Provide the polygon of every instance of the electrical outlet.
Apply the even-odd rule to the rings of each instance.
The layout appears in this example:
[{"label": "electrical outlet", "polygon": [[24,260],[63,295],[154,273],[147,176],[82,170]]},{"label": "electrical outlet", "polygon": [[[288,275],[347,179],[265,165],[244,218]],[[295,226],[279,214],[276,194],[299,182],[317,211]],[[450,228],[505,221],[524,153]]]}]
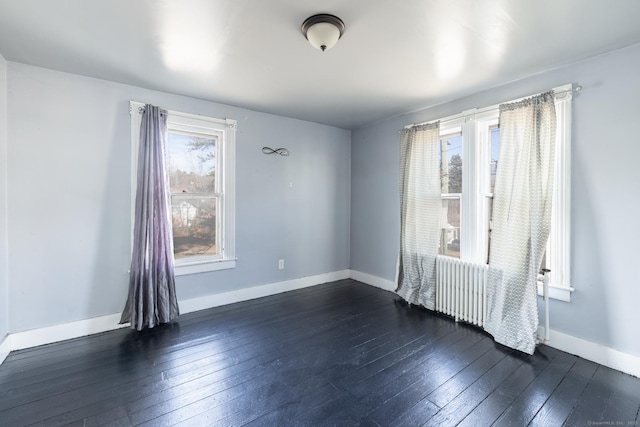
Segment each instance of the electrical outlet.
[{"label": "electrical outlet", "polygon": [[284,259],[280,259],[278,262],[278,269],[283,270],[284,268]]}]

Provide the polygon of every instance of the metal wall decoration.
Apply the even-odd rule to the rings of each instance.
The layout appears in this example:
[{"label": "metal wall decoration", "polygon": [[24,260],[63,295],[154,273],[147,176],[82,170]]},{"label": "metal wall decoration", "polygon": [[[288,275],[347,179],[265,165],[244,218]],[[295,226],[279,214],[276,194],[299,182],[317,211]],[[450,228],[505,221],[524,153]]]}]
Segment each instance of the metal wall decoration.
[{"label": "metal wall decoration", "polygon": [[273,149],[266,146],[262,148],[262,152],[269,155],[276,154],[282,156],[289,156],[289,151],[285,148],[279,148]]}]

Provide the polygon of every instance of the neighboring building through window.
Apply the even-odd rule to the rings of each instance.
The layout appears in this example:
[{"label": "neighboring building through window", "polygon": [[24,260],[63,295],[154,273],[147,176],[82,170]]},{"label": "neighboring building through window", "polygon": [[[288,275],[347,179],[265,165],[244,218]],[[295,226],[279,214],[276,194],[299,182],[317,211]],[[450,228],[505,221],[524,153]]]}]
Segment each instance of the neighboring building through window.
[{"label": "neighboring building through window", "polygon": [[[217,119],[172,111],[168,111],[167,124],[168,131],[166,153],[170,188],[175,270],[178,275],[210,271],[235,267],[235,184],[235,141],[236,121]],[[132,169],[135,176],[140,119],[140,109],[144,107],[143,103],[131,102]],[[135,183],[133,183],[132,198],[135,197]]]}]

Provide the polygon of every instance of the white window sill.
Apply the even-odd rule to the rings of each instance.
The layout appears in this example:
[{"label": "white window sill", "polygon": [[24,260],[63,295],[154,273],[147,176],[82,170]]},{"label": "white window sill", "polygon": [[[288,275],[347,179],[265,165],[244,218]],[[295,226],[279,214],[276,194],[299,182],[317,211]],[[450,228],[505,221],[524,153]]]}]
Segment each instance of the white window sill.
[{"label": "white window sill", "polygon": [[221,259],[223,260],[207,261],[203,261],[180,264],[175,264],[174,272],[175,276],[180,276],[228,269],[236,268],[236,259]]},{"label": "white window sill", "polygon": [[[571,294],[575,289],[571,287],[564,287],[558,286],[550,285],[548,286],[549,292],[549,298],[558,300],[566,302],[571,302]],[[543,284],[538,280],[537,287],[538,296],[544,297],[543,290]]]}]

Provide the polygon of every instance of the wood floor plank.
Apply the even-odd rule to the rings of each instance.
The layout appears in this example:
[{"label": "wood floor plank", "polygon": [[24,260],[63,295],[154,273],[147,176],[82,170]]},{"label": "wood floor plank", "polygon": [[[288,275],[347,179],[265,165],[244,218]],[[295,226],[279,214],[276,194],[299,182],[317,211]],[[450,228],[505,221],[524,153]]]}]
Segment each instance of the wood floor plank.
[{"label": "wood floor plank", "polygon": [[[373,335],[367,337],[363,335],[362,340],[363,342],[355,343],[358,345],[353,345],[360,347],[365,343],[372,345],[374,349],[380,347],[379,340],[381,331],[379,327],[376,331],[371,332],[374,334],[378,333],[377,337]],[[336,338],[340,339],[334,332],[332,336],[327,338],[329,343],[328,346],[330,346],[331,340],[336,341]],[[294,350],[286,350],[287,358]],[[299,342],[296,344],[304,346],[309,344],[304,342]],[[340,340],[339,342],[345,343],[349,343],[349,340]],[[316,334],[313,338],[317,340],[321,337]],[[254,385],[258,383],[257,381],[254,381]],[[283,366],[281,363],[279,367]],[[362,352],[362,349],[358,350]],[[348,328],[351,330],[353,328]],[[384,336],[384,334],[381,335]]]},{"label": "wood floor plank", "polygon": [[503,360],[509,353],[504,353],[500,351],[495,351],[488,353],[475,361],[439,387],[427,395],[427,399],[439,407],[443,407],[474,383],[490,369]]},{"label": "wood floor plank", "polygon": [[405,304],[396,295],[349,279],[184,315],[175,323],[140,332],[122,329],[11,353],[0,367],[0,426],[86,426],[180,425],[189,426],[296,426],[341,425],[384,426],[448,425],[581,425],[615,421],[635,424],[640,414],[640,380],[542,345],[531,358],[495,344],[486,333],[427,310]]},{"label": "wood floor plank", "polygon": [[[469,414],[472,410],[498,387],[524,363],[524,361],[510,353],[504,356],[500,361],[484,372],[484,374],[471,384],[461,393],[448,402],[443,408],[423,425],[431,426],[456,425]],[[427,400],[432,401],[428,397]]]},{"label": "wood floor plank", "polygon": [[514,402],[523,392],[553,361],[557,353],[552,353],[550,357],[544,356],[539,348],[534,355],[526,358],[527,360],[515,373],[505,380],[503,384],[495,390],[470,413],[459,425],[461,427],[474,427],[480,425],[489,425],[494,423]]},{"label": "wood floor plank", "polygon": [[[308,366],[313,363],[303,357],[298,352],[290,351],[288,356],[277,359],[277,364],[265,367],[270,371],[259,376],[255,374],[251,375],[246,382],[235,384],[227,388],[210,390],[200,389],[195,397],[192,393],[183,397],[191,399],[188,407],[171,408],[171,410],[165,407],[158,408],[155,414],[159,417],[174,411],[178,411],[167,416],[171,419],[181,419],[187,415],[194,416],[200,413],[205,412],[224,403],[226,407],[223,413],[225,417],[229,417],[234,410],[242,410],[242,406],[233,401],[237,399],[242,399],[244,395],[250,394],[255,395],[264,395],[259,391],[260,387],[265,390],[278,383],[279,379],[282,375],[299,378],[301,374],[311,377]],[[140,413],[135,414],[136,422],[148,419],[151,412],[148,407]],[[179,406],[185,402],[178,402]],[[175,405],[176,401],[171,403]]]},{"label": "wood floor plank", "polygon": [[[191,364],[181,369],[177,374],[182,376],[182,382],[188,390],[193,387],[193,380],[200,381],[200,377],[205,375],[206,371],[215,372],[221,372],[228,375],[232,372],[229,368],[225,370],[221,369],[216,370],[214,365],[210,361],[204,360],[197,360],[198,365]],[[247,355],[255,353],[261,359],[253,359],[249,358],[246,364],[249,368],[257,365],[259,366],[269,361],[269,359],[277,359],[279,355],[270,356],[269,349],[279,349],[284,341],[279,342],[276,335],[270,334],[268,345],[259,345],[254,353],[246,348],[242,348],[243,354]],[[340,339],[340,335],[328,324],[329,333],[324,335],[318,329],[314,329],[313,340],[319,340],[324,336],[326,342],[331,342],[331,340]],[[175,373],[176,367],[171,370],[163,372],[163,382],[166,383],[177,375]],[[232,362],[234,371],[244,364],[236,358]],[[170,390],[175,393],[181,393],[181,398],[184,391],[180,390],[181,385],[174,385]],[[367,339],[371,341],[374,337],[379,336],[379,329],[371,332]],[[149,378],[149,382],[148,386],[154,387],[157,382],[155,378]],[[342,325],[346,333],[353,333],[346,323]],[[299,335],[292,339],[302,344],[306,343],[303,341],[299,341]],[[153,396],[144,399],[146,401],[154,401]],[[128,403],[129,410],[133,410],[133,403]],[[139,384],[138,390],[145,387],[145,384]],[[280,331],[284,334],[292,331],[290,329],[285,331]],[[47,419],[50,424],[54,419]],[[212,379],[211,374],[207,379]],[[158,390],[153,394],[159,394]],[[179,374],[184,371],[186,374]],[[65,421],[69,416],[65,416]],[[119,392],[116,388],[115,393]],[[136,411],[141,410],[137,407]],[[141,404],[138,400],[136,403]]]},{"label": "wood floor plank", "polygon": [[334,399],[336,395],[343,392],[330,383],[318,388],[311,389],[297,397],[274,407],[259,416],[243,424],[248,427],[271,426],[282,426],[291,425],[304,419],[304,412],[309,408],[313,409],[323,404],[323,403]]},{"label": "wood floor plank", "polygon": [[[393,396],[389,398],[373,412],[368,416],[381,425],[393,425],[401,422],[404,414],[418,404],[429,408],[433,406],[439,408],[427,400],[426,396],[476,360],[494,348],[494,344],[484,337],[460,353],[438,352],[438,355],[419,368],[405,373],[392,383],[387,385],[382,392],[386,394],[388,389]],[[409,414],[407,419],[416,419],[415,415]],[[423,414],[422,409],[418,408],[418,413]],[[426,417],[423,422],[430,418]]]},{"label": "wood floor plank", "polygon": [[498,419],[494,424],[495,426],[528,425],[577,360],[577,357],[565,353],[561,353],[554,359],[553,363],[547,366],[528,386],[513,402]]},{"label": "wood floor plank", "polygon": [[594,425],[598,422],[605,421],[613,425],[620,423],[627,425],[634,425],[640,405],[640,380],[603,366],[598,366],[596,372],[587,385],[566,422],[566,426],[576,426],[589,424]]},{"label": "wood floor plank", "polygon": [[[424,377],[430,378],[435,377],[438,372],[443,373],[442,366],[446,365],[450,367],[457,363],[459,368],[465,364],[450,354],[462,354],[470,351],[473,346],[482,340],[482,336],[469,337],[468,332],[463,328],[459,328],[455,331],[450,333],[433,343],[432,347],[418,352],[410,357],[399,361],[361,382],[352,384],[348,389],[349,393],[360,398],[361,406],[368,409],[367,416],[370,420],[380,423],[385,423],[394,418],[393,414],[407,404],[407,400],[393,400]],[[421,396],[421,393],[412,393],[412,396]],[[424,385],[422,391],[422,396],[426,394]],[[391,409],[388,405],[390,401],[393,401]]]},{"label": "wood floor plank", "polygon": [[597,370],[598,365],[593,362],[587,361],[583,359],[578,359],[574,365],[540,410],[536,415],[529,425],[533,427],[542,427],[552,425],[560,425],[565,422],[585,388]]},{"label": "wood floor plank", "polygon": [[[403,369],[411,368],[418,358],[428,358],[434,346],[426,347],[422,340],[416,340],[396,350],[391,352],[369,364],[365,364],[348,374],[338,378],[339,381],[334,382],[340,390],[344,390],[351,400],[356,400],[363,411],[370,412],[382,403],[385,399],[383,395],[377,395],[371,392],[375,390],[387,389],[388,382],[397,377]],[[343,404],[344,397],[340,395],[334,399],[304,415],[313,419],[321,418],[323,413],[330,413],[335,417],[349,418],[340,412],[350,411],[349,407]],[[455,342],[462,338],[464,334],[457,334],[454,324],[450,324],[448,328],[440,328],[436,331],[432,331],[431,342],[437,341],[442,344],[450,341]]]},{"label": "wood floor plank", "polygon": [[443,361],[451,356],[443,356],[443,353],[456,354],[466,350],[481,339],[476,333],[471,337],[462,329],[457,329],[428,343],[427,346],[422,346],[405,358],[393,360],[384,368],[365,378],[358,381],[350,381],[345,384],[345,388],[355,395],[364,397],[376,391],[380,385],[385,384],[384,390],[392,396],[401,391],[406,385],[407,377],[404,377],[405,383],[398,383],[398,379],[403,378],[403,374],[410,373],[417,371],[425,375],[431,367],[438,363],[439,359]]},{"label": "wood floor plank", "polygon": [[[398,338],[386,344],[382,345],[371,340],[367,339],[368,343],[373,344],[370,352],[363,352],[364,349],[360,347],[352,359],[348,358],[348,353],[341,355],[338,360],[342,363],[333,364],[333,369],[324,369],[324,367],[331,364],[331,360],[324,357],[325,353],[334,353],[330,343],[316,349],[318,350],[309,352],[307,345],[298,350],[294,348],[288,349],[274,368],[273,378],[278,378],[283,370],[289,375],[291,370],[305,370],[309,376],[314,373],[321,374],[325,381],[338,378],[343,374],[345,366],[348,369],[379,358],[381,354],[386,354],[389,350],[398,346]],[[187,408],[181,408],[172,413],[155,421],[161,423],[165,419],[177,420],[184,418],[185,414],[192,415],[202,413],[211,405],[215,405],[219,395],[212,395],[200,401],[195,402]],[[245,389],[227,391],[233,393],[229,399],[241,398]],[[254,378],[251,384],[252,388],[262,385],[261,378]],[[233,411],[233,406],[227,405],[227,411]],[[315,365],[319,369],[314,369]]]},{"label": "wood floor plank", "polygon": [[[3,364],[17,370],[21,363],[28,364],[32,373],[39,362],[48,368],[52,362],[68,361],[68,354],[76,354],[81,357],[85,357],[91,353],[100,353],[105,349],[111,349],[125,340],[136,341],[141,333],[151,338],[158,333],[156,328],[146,331],[133,333],[127,328],[46,345],[31,349],[20,350],[11,353]],[[201,321],[204,317],[208,321],[212,321],[216,318],[224,318],[223,328],[236,327],[237,322],[260,322],[261,315],[270,313],[281,308],[286,309],[290,302],[285,293],[243,302],[241,310],[237,309],[235,304],[215,308],[214,310],[204,310],[180,316],[180,324],[184,327]],[[324,286],[331,287],[332,292],[337,294],[331,297],[338,301],[348,299],[353,282],[345,281],[340,281],[316,287],[301,289],[296,296],[296,304],[303,312],[310,304],[318,304],[318,297],[323,295]],[[375,288],[370,290],[358,291],[358,298],[376,297]],[[253,316],[247,316],[242,313],[251,312]],[[5,372],[3,371],[0,375],[1,382]],[[236,322],[229,322],[235,318]],[[85,350],[79,353],[78,349]],[[185,339],[187,334],[182,334]]]}]

